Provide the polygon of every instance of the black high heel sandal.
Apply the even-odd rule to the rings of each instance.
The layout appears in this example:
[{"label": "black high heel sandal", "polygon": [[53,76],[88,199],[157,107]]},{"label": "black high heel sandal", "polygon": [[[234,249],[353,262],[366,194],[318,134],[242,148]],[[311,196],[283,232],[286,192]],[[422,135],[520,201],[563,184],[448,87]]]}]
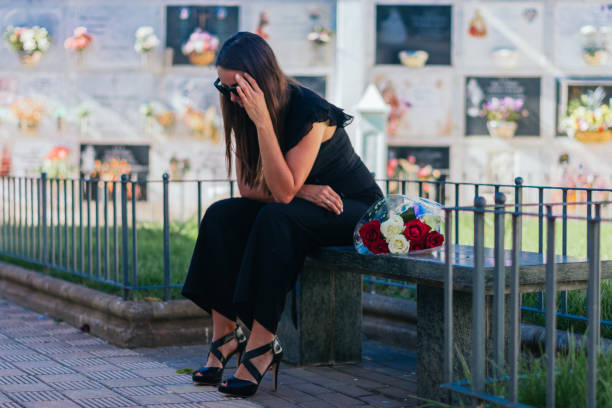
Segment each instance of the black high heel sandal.
[{"label": "black high heel sandal", "polygon": [[[264,374],[274,365],[274,372],[273,379],[275,392],[277,389],[277,382],[279,366],[283,355],[283,351],[277,336],[273,341],[265,345],[245,353],[241,362],[255,379],[256,383],[250,381],[239,379],[233,376],[226,380],[226,386],[220,385],[218,388],[220,392],[236,396],[247,397],[255,394],[262,379]],[[257,368],[252,364],[250,360],[266,353],[271,350],[273,351],[273,358],[271,362],[265,370],[263,374],[259,372]]]},{"label": "black high heel sandal", "polygon": [[[223,367],[202,367],[193,373],[192,379],[195,383],[205,385],[217,385],[221,382],[222,376],[225,366],[232,356],[237,353],[237,361],[239,364],[242,355],[246,347],[247,342],[247,338],[240,326],[237,326],[235,330],[212,343],[209,350],[209,354],[212,353],[221,363]],[[219,350],[219,347],[223,346],[235,338],[237,341],[237,348],[225,358]]]}]

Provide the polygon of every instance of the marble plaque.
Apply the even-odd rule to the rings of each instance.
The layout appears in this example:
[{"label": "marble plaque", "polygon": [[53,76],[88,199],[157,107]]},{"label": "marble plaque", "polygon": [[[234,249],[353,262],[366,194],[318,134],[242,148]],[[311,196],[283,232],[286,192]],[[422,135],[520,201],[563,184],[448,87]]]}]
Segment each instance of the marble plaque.
[{"label": "marble plaque", "polygon": [[101,3],[93,5],[84,3],[70,7],[64,22],[66,38],[72,35],[74,28],[84,25],[94,38],[90,46],[85,52],[81,62],[77,62],[73,53],[66,50],[69,63],[73,65],[81,65],[87,68],[118,67],[139,67],[141,57],[134,49],[135,33],[140,26],[152,26],[156,35],[160,37],[162,33],[162,7],[149,3],[142,3],[138,4],[113,2],[109,3]]},{"label": "marble plaque", "polygon": [[451,65],[452,5],[376,5],[376,64],[400,64],[398,53],[404,50],[411,51],[422,50],[428,53],[427,65]]},{"label": "marble plaque", "polygon": [[244,29],[258,33],[268,41],[283,68],[304,68],[310,66],[318,66],[333,65],[333,56],[335,37],[332,33],[330,44],[316,45],[307,39],[308,34],[318,25],[322,26],[330,30],[335,31],[336,10],[334,1],[301,1],[280,3],[275,1],[263,1],[261,2],[250,2],[244,6]]},{"label": "marble plaque", "polygon": [[529,2],[513,3],[481,3],[475,4],[466,4],[463,8],[463,23],[461,28],[463,40],[462,47],[462,61],[467,66],[507,69],[518,67],[537,67],[539,58],[544,54],[544,39],[543,24],[544,6],[540,3]]},{"label": "marble plaque", "polygon": [[465,106],[465,136],[488,135],[486,124],[487,118],[480,116],[482,105],[492,98],[502,99],[507,96],[524,100],[524,108],[527,112],[528,116],[520,118],[517,123],[518,125],[515,136],[540,136],[540,78],[534,77],[466,77],[465,82],[466,89],[465,94],[466,99]]},{"label": "marble plaque", "polygon": [[[608,72],[612,66],[612,59],[609,55],[612,50],[609,49],[612,42],[612,4],[583,4],[561,3],[555,6],[555,21],[553,25],[555,50],[555,61],[558,66],[566,69],[577,70],[586,68],[597,69],[603,69],[607,68]],[[593,48],[602,48],[607,41],[607,51],[602,49],[598,50]],[[591,47],[591,54],[585,56],[585,51],[589,51]]]},{"label": "marble plaque", "polygon": [[233,6],[212,5],[208,6],[180,5],[178,6],[167,6],[166,11],[166,47],[173,49],[173,64],[190,64],[189,57],[182,54],[182,46],[189,38],[195,29],[199,28],[219,38],[219,47],[230,36],[239,30],[239,6]]},{"label": "marble plaque", "polygon": [[420,72],[407,71],[402,73],[377,71],[378,73],[374,75],[374,81],[386,102],[392,107],[389,114],[387,130],[389,143],[400,143],[404,140],[416,138],[434,138],[450,136],[456,127],[453,118],[453,100],[456,93],[456,80],[449,74],[432,74]]}]

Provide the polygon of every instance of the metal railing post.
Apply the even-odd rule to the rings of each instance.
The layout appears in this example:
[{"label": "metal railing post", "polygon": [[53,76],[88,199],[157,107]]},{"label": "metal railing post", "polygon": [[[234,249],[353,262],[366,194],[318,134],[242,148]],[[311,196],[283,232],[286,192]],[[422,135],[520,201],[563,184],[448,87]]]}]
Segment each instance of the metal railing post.
[{"label": "metal railing post", "polygon": [[595,211],[595,217],[587,221],[589,225],[589,233],[588,250],[589,256],[588,260],[589,264],[589,280],[587,292],[587,311],[588,315],[587,352],[588,363],[587,374],[587,407],[592,408],[597,408],[597,374],[598,358],[600,354],[599,346],[600,340],[600,330],[601,308],[600,304],[601,290],[600,227],[601,227],[600,208],[601,204],[596,204]]},{"label": "metal railing post", "polygon": [[48,248],[47,221],[47,175],[44,171],[41,175],[41,201],[42,223],[42,237],[43,243],[42,247],[43,257],[42,261],[43,267],[45,272],[48,272],[48,261],[49,257]]},{"label": "metal railing post", "polygon": [[[452,239],[451,237],[452,231],[452,213],[453,209],[445,208],[445,252],[446,272],[444,286],[444,324],[445,329],[444,346],[444,381],[449,384],[453,382],[453,365],[454,361],[453,352],[453,262]],[[449,391],[449,404],[451,401],[451,394]]]},{"label": "metal railing post", "polygon": [[472,326],[472,390],[477,393],[481,393],[485,391],[485,385],[484,381],[485,373],[485,289],[484,262],[484,210],[487,203],[483,197],[477,196],[474,201],[474,272],[472,280]]},{"label": "metal railing post", "polygon": [[168,187],[169,177],[167,173],[164,173],[162,178],[163,180],[163,249],[163,283],[164,289],[163,300],[166,301],[170,299],[170,238],[169,229],[170,225],[169,214],[169,200]]},{"label": "metal railing post", "polygon": [[547,205],[547,237],[546,260],[546,355],[547,377],[546,400],[546,406],[549,408],[555,408],[555,355],[557,346],[556,331],[556,275],[555,252],[555,219],[551,205]]},{"label": "metal railing post", "polygon": [[123,281],[122,290],[123,288],[123,298],[127,300],[129,293],[129,265],[128,242],[128,220],[127,197],[127,188],[128,178],[126,174],[122,174],[121,177],[121,197],[122,241],[122,259]]},{"label": "metal railing post", "polygon": [[494,287],[494,303],[493,307],[494,313],[494,357],[496,377],[500,377],[505,370],[504,346],[505,338],[504,332],[505,322],[505,286],[506,282],[505,275],[504,251],[505,208],[506,196],[502,193],[498,191],[495,195],[494,237],[494,251],[495,264]]}]

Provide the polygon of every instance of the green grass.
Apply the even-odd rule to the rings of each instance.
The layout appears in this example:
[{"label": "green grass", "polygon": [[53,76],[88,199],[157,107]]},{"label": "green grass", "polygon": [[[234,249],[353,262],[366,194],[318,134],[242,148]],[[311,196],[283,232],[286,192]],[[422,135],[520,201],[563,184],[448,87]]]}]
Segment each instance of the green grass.
[{"label": "green grass", "polygon": [[[577,346],[570,335],[570,341],[568,349],[557,353],[555,359],[555,407],[586,407],[587,395],[587,378],[588,364],[586,348],[584,344]],[[525,353],[520,357],[519,370],[518,397],[520,403],[536,407],[546,407],[547,373],[546,367],[547,361],[546,354],[536,355]],[[612,407],[612,355],[600,351],[598,355],[598,369],[596,389],[597,395],[597,407]],[[486,392],[499,397],[508,398],[509,394],[509,382],[503,370],[499,377],[503,380],[487,382]],[[459,355],[465,377],[471,386],[471,374],[467,362]],[[499,406],[496,404],[491,404],[487,406]],[[466,407],[470,401],[465,401]]]}]

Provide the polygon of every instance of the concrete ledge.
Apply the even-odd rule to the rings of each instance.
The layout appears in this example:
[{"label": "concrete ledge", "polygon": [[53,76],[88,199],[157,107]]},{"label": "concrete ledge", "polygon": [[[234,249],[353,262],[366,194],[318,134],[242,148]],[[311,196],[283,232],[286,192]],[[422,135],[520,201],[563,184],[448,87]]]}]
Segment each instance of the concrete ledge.
[{"label": "concrete ledge", "polygon": [[77,327],[87,324],[91,333],[121,347],[153,347],[170,345],[209,344],[212,333],[212,321],[209,315],[187,300],[176,300],[164,302],[136,301],[126,301],[121,298],[79,285],[48,276],[11,264],[0,262],[0,295],[23,306],[65,321]]}]

